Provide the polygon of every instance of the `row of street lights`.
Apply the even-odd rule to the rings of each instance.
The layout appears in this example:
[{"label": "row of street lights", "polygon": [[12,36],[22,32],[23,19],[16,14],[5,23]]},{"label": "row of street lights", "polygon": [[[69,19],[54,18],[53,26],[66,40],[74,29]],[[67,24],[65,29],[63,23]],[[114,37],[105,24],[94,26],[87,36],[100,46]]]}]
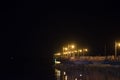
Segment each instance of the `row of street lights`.
[{"label": "row of street lights", "polygon": [[88,52],[88,49],[85,48],[81,49],[76,49],[78,48],[74,45],[68,45],[67,47],[63,47],[62,57],[75,57],[78,56],[76,57],[80,56],[81,53],[84,57],[85,52]]},{"label": "row of street lights", "polygon": [[[56,53],[55,56],[69,57],[76,57],[77,54],[77,57],[82,56],[84,56],[87,51],[88,53],[88,49],[87,48],[77,49],[77,47],[76,46],[72,44],[73,45],[68,45],[67,47],[63,47],[63,49],[61,53]],[[120,48],[120,42],[115,41],[115,46],[114,46],[115,48],[114,52],[115,50],[114,59],[117,59],[118,53],[117,54],[118,50],[117,52],[118,48],[119,46]]]}]

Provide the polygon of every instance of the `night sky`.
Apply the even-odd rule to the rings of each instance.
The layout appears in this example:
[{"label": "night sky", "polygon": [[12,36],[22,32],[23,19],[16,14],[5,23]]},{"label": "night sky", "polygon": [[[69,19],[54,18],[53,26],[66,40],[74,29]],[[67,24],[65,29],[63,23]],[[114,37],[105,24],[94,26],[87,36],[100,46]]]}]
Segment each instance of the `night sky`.
[{"label": "night sky", "polygon": [[[107,46],[107,53],[110,54],[114,54],[114,41],[116,40],[120,40],[120,27],[119,29],[120,23],[120,9],[116,1],[116,3],[115,3],[111,1],[107,2],[103,1],[99,2],[92,1],[70,2],[72,1],[60,2],[53,1],[47,2],[31,1],[17,2],[17,0],[15,4],[11,2],[12,6],[8,8],[8,11],[4,10],[2,11],[3,15],[7,15],[4,13],[8,13],[7,19],[8,21],[8,27],[3,28],[2,33],[1,31],[2,47],[3,47],[2,52],[3,53],[1,59],[3,60],[2,64],[5,65],[2,70],[3,74],[3,77],[7,76],[9,79],[21,80],[25,79],[26,80],[45,80],[45,79],[49,80],[53,80],[51,76],[54,76],[50,74],[53,73],[51,69],[51,65],[53,64],[52,57],[54,53],[60,51],[64,44],[71,43],[75,43],[79,45],[79,46],[88,47],[90,51],[89,53],[92,55],[104,55],[104,49],[105,43]],[[4,22],[6,17],[3,17],[3,22]],[[41,77],[39,74],[41,74],[42,73]],[[45,76],[47,77],[43,77],[43,75]]]}]

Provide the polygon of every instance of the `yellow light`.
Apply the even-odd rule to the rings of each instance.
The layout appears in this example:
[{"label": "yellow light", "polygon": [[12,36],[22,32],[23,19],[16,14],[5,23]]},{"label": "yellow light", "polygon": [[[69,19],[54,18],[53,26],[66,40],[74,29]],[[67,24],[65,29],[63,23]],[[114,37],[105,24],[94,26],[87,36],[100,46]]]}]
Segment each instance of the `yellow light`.
[{"label": "yellow light", "polygon": [[76,52],[77,52],[77,50],[73,51]]},{"label": "yellow light", "polygon": [[76,47],[73,45],[71,45],[71,48],[74,49]]},{"label": "yellow light", "polygon": [[55,61],[55,64],[60,64],[62,62],[58,61]]},{"label": "yellow light", "polygon": [[118,43],[118,46],[120,46],[120,43]]},{"label": "yellow light", "polygon": [[82,52],[82,50],[79,50],[79,52]]},{"label": "yellow light", "polygon": [[68,52],[65,53],[68,54]]},{"label": "yellow light", "polygon": [[89,50],[87,49],[83,49],[87,52]]},{"label": "yellow light", "polygon": [[57,53],[54,55],[61,55],[61,53]]},{"label": "yellow light", "polygon": [[56,64],[60,64],[61,62],[60,61],[56,61]]},{"label": "yellow light", "polygon": [[64,52],[63,54],[68,54],[68,52]]},{"label": "yellow light", "polygon": [[68,48],[63,48],[66,50],[68,50]]}]

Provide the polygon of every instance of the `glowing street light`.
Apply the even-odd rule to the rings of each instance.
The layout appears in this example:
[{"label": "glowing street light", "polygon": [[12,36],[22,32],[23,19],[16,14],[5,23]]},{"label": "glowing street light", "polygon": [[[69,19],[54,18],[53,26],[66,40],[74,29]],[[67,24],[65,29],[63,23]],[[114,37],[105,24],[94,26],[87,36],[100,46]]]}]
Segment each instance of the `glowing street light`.
[{"label": "glowing street light", "polygon": [[73,45],[71,45],[71,48],[74,49],[76,47]]},{"label": "glowing street light", "polygon": [[[84,53],[88,52],[88,49],[84,48],[78,50],[76,45],[72,44],[69,45],[68,43],[68,46],[63,46],[63,51],[61,55],[64,57],[68,57],[67,58],[79,56],[81,53],[84,57]],[[120,47],[120,44],[119,45]]]},{"label": "glowing street light", "polygon": [[82,50],[79,50],[79,52],[82,52]]},{"label": "glowing street light", "polygon": [[82,53],[83,51],[83,55],[84,57],[84,52],[88,52],[88,49],[83,49]]},{"label": "glowing street light", "polygon": [[67,51],[69,49],[67,48],[63,48]]},{"label": "glowing street light", "polygon": [[115,60],[117,56],[117,47],[120,47],[120,43],[119,43],[115,41]]},{"label": "glowing street light", "polygon": [[85,49],[83,50],[87,52],[88,50],[89,49]]},{"label": "glowing street light", "polygon": [[77,53],[77,50],[73,51],[76,53]]},{"label": "glowing street light", "polygon": [[78,52],[78,56],[80,56],[82,52],[82,49],[79,49]]},{"label": "glowing street light", "polygon": [[118,43],[119,48],[120,47],[120,43]]}]

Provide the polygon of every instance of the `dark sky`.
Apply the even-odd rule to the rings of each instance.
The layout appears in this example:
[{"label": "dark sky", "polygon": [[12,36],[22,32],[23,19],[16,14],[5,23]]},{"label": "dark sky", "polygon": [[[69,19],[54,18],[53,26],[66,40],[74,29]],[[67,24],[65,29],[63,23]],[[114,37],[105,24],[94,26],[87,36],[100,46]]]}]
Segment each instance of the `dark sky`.
[{"label": "dark sky", "polygon": [[[38,74],[42,72],[41,66],[42,68],[43,66],[45,70],[43,74],[43,75],[46,74],[46,78],[48,78],[52,80],[48,75],[51,68],[49,68],[52,63],[52,55],[57,51],[61,49],[63,45],[70,42],[74,42],[79,45],[86,46],[90,49],[91,53],[98,54],[103,54],[104,52],[104,45],[107,44],[108,48],[108,53],[112,54],[114,49],[113,47],[114,43],[114,40],[119,40],[120,30],[119,32],[120,20],[120,9],[117,2],[113,2],[111,1],[107,2],[103,1],[98,2],[94,1],[83,1],[79,2],[65,1],[61,2],[57,1],[51,1],[47,2],[45,1],[41,2],[37,1],[24,1],[19,2],[15,1],[17,2],[10,2],[9,6],[6,12],[6,9],[3,9],[2,13],[3,17],[2,19],[3,23],[6,19],[8,22],[8,27],[3,27],[1,39],[2,39],[2,44],[1,44],[3,48],[2,51],[3,52],[2,57],[3,63],[4,65],[6,61],[7,62],[6,66],[2,66],[6,69],[3,69],[4,74],[8,73],[8,77],[12,79],[19,80],[25,78],[23,79],[36,80],[44,77],[41,76],[40,78]],[[8,13],[8,16],[5,15]],[[36,76],[36,79],[32,79],[35,78]]]}]

